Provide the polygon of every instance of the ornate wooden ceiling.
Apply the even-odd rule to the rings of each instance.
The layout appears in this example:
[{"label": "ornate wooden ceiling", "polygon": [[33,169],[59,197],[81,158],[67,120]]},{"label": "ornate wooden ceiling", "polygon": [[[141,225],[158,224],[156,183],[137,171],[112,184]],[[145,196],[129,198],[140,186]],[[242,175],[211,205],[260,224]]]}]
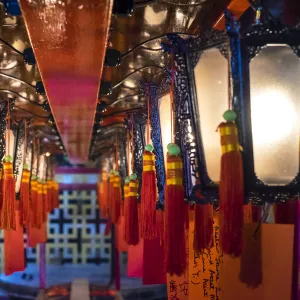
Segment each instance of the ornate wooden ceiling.
[{"label": "ornate wooden ceiling", "polygon": [[[128,111],[143,108],[146,99],[141,93],[139,82],[152,80],[158,84],[166,77],[164,68],[169,66],[168,55],[161,50],[161,42],[166,41],[166,33],[180,33],[183,37],[198,34],[203,30],[214,25],[221,15],[230,0],[135,0],[133,16],[125,17],[114,15],[110,18],[112,1],[106,0],[60,0],[20,0],[24,17],[9,17],[2,14],[1,38],[21,52],[30,45],[23,18],[25,18],[39,67],[24,64],[22,55],[0,41],[2,50],[1,71],[18,79],[2,76],[0,88],[10,90],[9,95],[17,97],[15,113],[16,118],[35,116],[33,124],[34,128],[49,138],[46,142],[49,148],[52,141],[56,141],[50,149],[54,152],[59,152],[61,147],[55,129],[48,124],[49,113],[44,111],[41,105],[46,99],[46,95],[36,95],[34,86],[37,81],[43,79],[56,124],[70,159],[75,163],[83,163],[87,160],[95,114],[96,103],[106,44],[106,34],[108,33],[108,48],[118,49],[123,54],[120,65],[112,68],[104,67],[102,79],[112,83],[112,95],[99,95],[99,100],[107,103],[106,111],[97,113],[101,118],[101,132],[94,131],[93,141],[96,141],[92,156],[108,155],[112,152],[115,141],[114,132],[124,130],[124,118]],[[247,0],[232,0],[236,8],[240,13],[248,7]],[[7,91],[0,90],[0,94],[7,95]]]}]

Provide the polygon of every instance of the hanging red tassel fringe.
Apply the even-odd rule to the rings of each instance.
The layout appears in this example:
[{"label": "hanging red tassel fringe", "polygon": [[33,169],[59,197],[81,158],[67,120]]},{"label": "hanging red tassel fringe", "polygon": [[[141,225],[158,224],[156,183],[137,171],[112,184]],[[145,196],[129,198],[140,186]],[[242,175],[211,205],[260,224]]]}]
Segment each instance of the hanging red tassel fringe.
[{"label": "hanging red tassel fringe", "polygon": [[113,170],[110,174],[109,182],[108,193],[108,206],[107,210],[108,214],[108,217],[111,218],[112,208],[112,200],[114,196],[113,193],[114,195],[114,190],[113,186],[114,184],[114,180],[115,176]]},{"label": "hanging red tassel fringe", "polygon": [[166,236],[165,240],[166,244],[166,272],[171,275],[175,274],[179,276],[183,274],[187,266],[186,237],[185,239],[186,215],[186,209],[184,201],[184,190],[182,180],[182,161],[179,155],[180,150],[178,146],[174,144],[168,144],[168,150],[171,154],[167,153],[167,179],[165,193],[165,206]]},{"label": "hanging red tassel fringe", "polygon": [[[143,171],[142,176],[141,199],[141,224],[140,222],[141,230],[141,237],[148,239],[152,239],[156,237],[156,203],[157,197],[156,184],[155,163],[155,159],[154,154],[146,149],[143,155]],[[147,145],[146,147],[151,147],[151,145]]]},{"label": "hanging red tassel fringe", "polygon": [[195,204],[195,218],[194,241],[194,249],[197,254],[201,254],[206,249],[210,249],[213,245],[213,206],[209,204]]},{"label": "hanging red tassel fringe", "polygon": [[165,226],[164,215],[164,211],[160,209],[159,209],[157,210],[156,211],[156,237],[160,239],[161,244],[163,243],[165,235]]},{"label": "hanging red tassel fringe", "polygon": [[3,177],[4,177],[3,173],[3,169],[0,169],[0,226],[1,224],[1,212],[3,204]]},{"label": "hanging red tassel fringe", "polygon": [[47,222],[48,206],[47,207],[48,201],[48,188],[47,183],[43,183],[42,186],[42,203],[43,215],[42,213],[43,217],[43,223]]},{"label": "hanging red tassel fringe", "polygon": [[117,171],[116,171],[114,179],[113,188],[112,208],[111,215],[112,222],[115,224],[119,221],[120,216],[121,212],[121,207],[122,195],[121,186],[120,177]]},{"label": "hanging red tassel fringe", "polygon": [[25,267],[24,247],[23,230],[23,226],[19,223],[21,223],[20,216],[20,211],[15,211],[14,213],[16,221],[16,226],[15,230],[4,230],[4,249],[5,271],[5,275],[7,276],[12,274],[16,272],[24,271]]},{"label": "hanging red tassel fringe", "polygon": [[103,183],[102,181],[98,181],[97,186],[97,194],[98,206],[101,214],[102,216],[103,206]]},{"label": "hanging red tassel fringe", "polygon": [[3,204],[1,212],[1,228],[5,230],[9,230],[13,229],[14,230],[16,229],[15,206],[15,200],[16,202],[15,193],[15,181],[13,173],[13,166],[11,162],[4,162],[3,165],[4,172],[3,183]]},{"label": "hanging red tassel fringe", "polygon": [[44,222],[43,209],[43,194],[42,185],[39,181],[37,184],[37,190],[36,207],[36,226],[37,228],[41,228],[41,227]]},{"label": "hanging red tassel fringe", "polygon": [[25,225],[28,224],[29,220],[30,206],[30,191],[29,187],[30,183],[30,172],[27,168],[23,168],[20,190],[20,217],[21,225]]},{"label": "hanging red tassel fringe", "polygon": [[103,172],[102,174],[103,192],[102,196],[102,200],[100,199],[102,201],[103,205],[103,211],[102,209],[101,214],[103,218],[108,218],[108,189],[109,187],[108,176],[107,172]]},{"label": "hanging red tassel fringe", "polygon": [[60,203],[59,202],[59,184],[55,181],[53,181],[53,205],[54,203],[53,208],[56,209],[54,208],[59,208]]},{"label": "hanging red tassel fringe", "polygon": [[125,220],[125,229],[124,238],[125,242],[129,245],[137,245],[139,242],[139,225],[138,204],[138,184],[139,184],[137,180],[132,179],[129,184],[129,191],[127,200],[128,204],[126,209]]},{"label": "hanging red tassel fringe", "polygon": [[31,181],[30,188],[30,222],[32,227],[37,227],[37,182],[35,178],[33,177]]},{"label": "hanging red tassel fringe", "polygon": [[222,151],[221,166],[221,174],[219,191],[221,219],[221,230],[220,234],[221,242],[224,253],[233,256],[240,256],[242,252],[243,222],[244,190],[242,157],[240,151],[240,146],[238,140],[238,132],[237,127],[234,122],[228,121],[225,123],[221,123],[219,127],[221,138]]}]

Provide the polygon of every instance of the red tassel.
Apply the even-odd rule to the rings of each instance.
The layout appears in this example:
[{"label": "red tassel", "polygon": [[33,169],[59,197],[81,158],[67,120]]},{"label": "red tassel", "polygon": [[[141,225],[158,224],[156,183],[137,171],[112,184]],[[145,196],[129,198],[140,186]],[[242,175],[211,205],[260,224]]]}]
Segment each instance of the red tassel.
[{"label": "red tassel", "polygon": [[[165,241],[166,243],[166,271],[171,275],[175,274],[179,276],[183,274],[187,266],[186,237],[185,239],[186,212],[187,212],[184,201],[184,189],[182,183],[182,163],[180,155],[170,155],[168,152],[167,157],[167,182],[165,192],[165,205],[166,237]],[[175,146],[174,144],[169,144],[168,146],[172,145]]]},{"label": "red tassel", "polygon": [[[0,217],[1,219],[1,212],[3,204],[3,179],[4,175],[3,173],[3,169],[0,169]],[[1,224],[1,220],[0,219],[0,224]]]},{"label": "red tassel", "polygon": [[43,183],[42,186],[42,203],[43,215],[42,213],[43,217],[43,223],[47,222],[48,206],[48,188],[47,183]]},{"label": "red tassel", "polygon": [[126,210],[125,219],[125,229],[124,238],[125,242],[129,245],[137,245],[139,242],[139,225],[138,204],[138,181],[136,180],[131,180],[129,184],[128,202]]},{"label": "red tassel", "polygon": [[60,203],[59,202],[59,184],[55,181],[53,181],[53,208],[56,209],[54,208],[59,208]]},{"label": "red tassel", "polygon": [[221,123],[219,127],[220,131],[222,148],[221,169],[221,174],[219,192],[220,201],[221,223],[220,237],[222,246],[224,253],[233,256],[240,256],[242,252],[243,222],[244,191],[242,158],[239,145],[237,127],[233,122],[229,121],[225,123]]},{"label": "red tassel", "polygon": [[13,166],[11,162],[4,162],[3,165],[4,172],[3,185],[3,204],[1,212],[1,228],[5,230],[9,230],[13,229],[14,230],[16,229],[15,206],[15,200],[16,202],[15,193],[15,181],[13,173]]},{"label": "red tassel", "polygon": [[160,242],[163,243],[165,236],[165,226],[164,215],[164,211],[162,210],[156,210],[156,237],[160,239]]},{"label": "red tassel", "polygon": [[122,194],[121,187],[120,176],[116,174],[114,178],[113,189],[112,207],[111,216],[112,221],[115,225],[119,220],[121,212],[121,208]]},{"label": "red tassel", "polygon": [[42,224],[44,223],[43,210],[43,196],[42,185],[39,181],[37,184],[37,189],[36,206],[36,226],[37,228],[41,228]]},{"label": "red tassel", "polygon": [[30,223],[32,227],[37,227],[37,190],[37,183],[36,179],[32,179],[31,181],[30,194],[30,203],[31,201],[30,210],[31,210],[30,217]]},{"label": "red tassel", "polygon": [[20,217],[21,225],[25,225],[28,224],[29,220],[30,204],[30,191],[29,187],[30,175],[30,171],[27,169],[23,169],[21,182],[20,191]]},{"label": "red tassel", "polygon": [[142,176],[141,199],[141,237],[148,239],[152,239],[156,237],[156,225],[155,227],[156,219],[156,202],[157,196],[156,185],[155,162],[154,153],[145,150],[143,156],[143,172]]},{"label": "red tassel", "polygon": [[4,248],[5,270],[5,275],[7,276],[12,274],[15,272],[24,271],[25,267],[24,248],[23,230],[23,226],[21,226],[20,213],[19,211],[15,211],[16,226],[16,230],[4,230]]},{"label": "red tassel", "polygon": [[111,173],[110,176],[109,180],[108,195],[108,207],[107,211],[108,213],[108,217],[111,218],[112,208],[112,200],[114,196],[114,187],[113,189],[115,175],[113,174],[115,173]]},{"label": "red tassel", "polygon": [[209,204],[196,204],[195,207],[195,218],[194,241],[194,249],[197,254],[201,254],[206,249],[210,249],[213,245],[213,206]]},{"label": "red tassel", "polygon": [[97,194],[98,206],[101,214],[102,216],[103,209],[104,211],[103,204],[103,182],[101,181],[99,181],[97,185]]},{"label": "red tassel", "polygon": [[103,210],[101,212],[102,217],[104,218],[108,218],[108,189],[109,187],[108,176],[107,172],[103,172],[102,174],[103,192],[102,196]]},{"label": "red tassel", "polygon": [[54,208],[53,207],[53,185],[51,180],[48,180],[46,184],[47,186],[47,211],[48,213],[52,212]]}]

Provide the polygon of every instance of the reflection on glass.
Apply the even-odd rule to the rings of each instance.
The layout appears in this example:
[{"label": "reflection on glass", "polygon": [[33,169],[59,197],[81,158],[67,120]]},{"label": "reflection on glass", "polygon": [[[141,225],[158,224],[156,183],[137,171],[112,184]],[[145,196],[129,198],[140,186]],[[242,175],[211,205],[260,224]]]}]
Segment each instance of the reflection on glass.
[{"label": "reflection on glass", "polygon": [[287,184],[295,177],[298,171],[299,161],[299,102],[300,88],[299,84],[300,70],[300,63],[299,59],[288,46],[268,46],[261,51],[256,58],[251,61],[250,66],[251,111],[254,154],[255,171],[259,179],[270,185],[275,184]]},{"label": "reflection on glass", "polygon": [[[170,95],[168,94],[160,99],[159,100],[159,106],[160,122],[161,126],[162,144],[163,147],[164,157],[166,157],[167,151],[167,145],[172,142],[171,141],[171,126],[170,105]],[[166,163],[166,158],[165,161]]]},{"label": "reflection on glass", "polygon": [[218,49],[211,49],[202,53],[199,61],[194,70],[198,104],[200,121],[201,133],[205,154],[206,164],[209,176],[215,182],[219,182],[220,174],[220,163],[221,153],[220,138],[218,132],[216,132],[217,127],[223,120],[222,115],[228,108],[228,102],[227,98],[228,92],[228,63]]}]

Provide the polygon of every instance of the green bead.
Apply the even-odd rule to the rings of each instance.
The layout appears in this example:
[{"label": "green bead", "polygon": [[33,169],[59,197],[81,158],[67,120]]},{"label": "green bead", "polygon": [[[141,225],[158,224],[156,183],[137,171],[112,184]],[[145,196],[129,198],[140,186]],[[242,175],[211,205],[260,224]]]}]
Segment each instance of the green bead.
[{"label": "green bead", "polygon": [[13,160],[12,156],[8,155],[6,157],[5,155],[4,161],[7,162],[12,162]]},{"label": "green bead", "polygon": [[130,175],[130,180],[136,180],[137,179],[137,175],[138,174],[134,173]]},{"label": "green bead", "polygon": [[114,172],[115,176],[119,176],[119,172],[117,171]]},{"label": "green bead", "polygon": [[32,175],[31,179],[33,180],[37,180],[37,176],[33,175]]},{"label": "green bead", "polygon": [[23,166],[24,171],[25,170],[29,170],[29,166],[25,163]]},{"label": "green bead", "polygon": [[110,175],[114,175],[114,170],[111,170],[110,173]]},{"label": "green bead", "polygon": [[230,110],[228,110],[224,112],[223,117],[226,121],[228,121],[232,122],[236,120],[237,116],[238,115],[234,112],[236,111]]},{"label": "green bead", "polygon": [[171,155],[178,155],[180,152],[180,147],[177,145],[173,143],[169,143],[167,146],[168,153]]},{"label": "green bead", "polygon": [[149,144],[145,146],[145,150],[149,152],[153,152],[154,148],[152,144]]},{"label": "green bead", "polygon": [[125,184],[128,184],[130,181],[130,176],[127,176],[125,179]]}]

